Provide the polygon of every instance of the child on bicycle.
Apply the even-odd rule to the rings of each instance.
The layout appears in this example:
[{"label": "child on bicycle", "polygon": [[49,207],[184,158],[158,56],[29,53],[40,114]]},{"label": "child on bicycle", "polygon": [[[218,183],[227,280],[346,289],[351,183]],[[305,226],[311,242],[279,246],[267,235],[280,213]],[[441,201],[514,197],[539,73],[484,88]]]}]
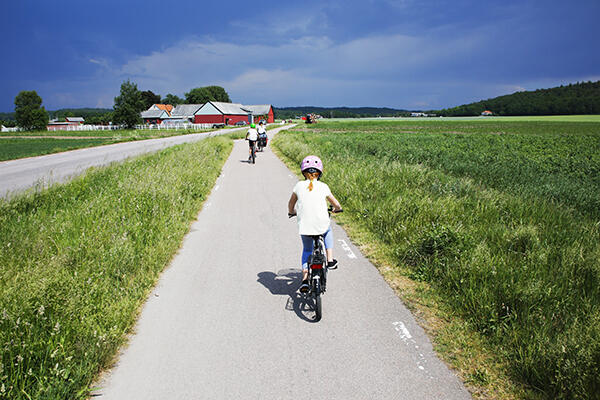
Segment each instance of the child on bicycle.
[{"label": "child on bicycle", "polygon": [[288,216],[296,215],[303,246],[301,261],[303,277],[300,292],[305,293],[309,290],[308,279],[308,259],[312,252],[313,241],[310,235],[318,235],[323,234],[326,249],[327,263],[327,268],[332,269],[337,268],[337,261],[333,257],[333,237],[327,205],[327,200],[333,207],[333,211],[338,212],[342,210],[340,203],[332,194],[327,184],[319,181],[323,171],[323,164],[320,158],[316,156],[308,156],[301,162],[301,171],[306,180],[297,182],[288,203]]},{"label": "child on bicycle", "polygon": [[258,139],[258,133],[256,129],[255,130],[256,126],[253,122],[249,128],[246,135],[246,140],[250,141],[249,142],[249,156],[248,160],[250,161],[252,157],[252,151]]}]

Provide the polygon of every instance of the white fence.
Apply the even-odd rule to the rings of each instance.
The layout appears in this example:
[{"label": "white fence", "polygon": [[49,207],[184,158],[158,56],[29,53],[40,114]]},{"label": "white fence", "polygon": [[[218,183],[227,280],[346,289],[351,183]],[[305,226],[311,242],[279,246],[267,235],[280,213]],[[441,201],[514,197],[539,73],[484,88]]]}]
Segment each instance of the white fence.
[{"label": "white fence", "polygon": [[219,124],[205,123],[201,124],[189,123],[164,123],[160,124],[152,124],[136,125],[136,129],[161,130],[206,130],[213,129],[214,126]]},{"label": "white fence", "polygon": [[17,132],[21,129],[20,128],[16,127],[7,127],[1,126],[1,132]]},{"label": "white fence", "polygon": [[58,125],[54,126],[48,126],[47,129],[49,131],[95,131],[102,130],[100,131],[109,130],[116,130],[123,129],[123,126],[119,125]]}]

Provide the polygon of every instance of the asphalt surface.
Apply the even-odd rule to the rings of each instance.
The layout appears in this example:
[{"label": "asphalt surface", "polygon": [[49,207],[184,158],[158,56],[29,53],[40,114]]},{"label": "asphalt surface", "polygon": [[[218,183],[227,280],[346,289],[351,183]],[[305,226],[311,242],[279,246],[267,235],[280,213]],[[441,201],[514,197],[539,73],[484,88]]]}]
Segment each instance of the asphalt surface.
[{"label": "asphalt surface", "polygon": [[239,140],[178,253],[147,300],[129,343],[122,351],[114,368],[106,373],[98,383],[94,395],[101,399],[352,399],[469,399],[470,395],[452,372],[436,356],[428,339],[413,317],[371,264],[365,259],[339,226],[334,224],[335,255],[341,266],[328,275],[328,289],[323,298],[323,319],[316,323],[309,303],[299,293],[301,244],[295,219],[287,218],[287,202],[297,179],[268,148],[259,154],[255,165],[247,163],[247,143]]},{"label": "asphalt surface", "polygon": [[238,129],[226,129],[216,131],[157,139],[142,140],[88,148],[41,156],[0,162],[0,198],[9,197],[22,191],[34,187],[41,189],[47,187],[52,184],[64,182],[83,173],[90,167],[107,165],[113,162],[118,162],[137,155],[158,151],[171,146],[184,143],[193,142],[212,136],[229,133]]}]

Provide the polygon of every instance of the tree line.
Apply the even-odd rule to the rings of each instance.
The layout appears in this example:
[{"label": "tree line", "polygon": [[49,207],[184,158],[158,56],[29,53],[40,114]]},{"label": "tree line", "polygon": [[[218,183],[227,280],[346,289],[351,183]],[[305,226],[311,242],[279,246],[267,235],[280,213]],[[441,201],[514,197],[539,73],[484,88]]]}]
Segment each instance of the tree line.
[{"label": "tree line", "polygon": [[487,110],[492,111],[494,115],[509,116],[534,115],[567,115],[590,114],[600,114],[600,81],[594,82],[581,82],[553,88],[519,92],[490,99],[432,112],[445,116],[476,116]]},{"label": "tree line", "polygon": [[409,116],[411,111],[388,108],[374,107],[327,107],[305,106],[303,107],[282,107],[274,108],[274,112],[277,114],[278,118],[284,119],[288,119],[309,114],[318,114],[325,118],[346,118],[383,117],[392,117]]},{"label": "tree line", "polygon": [[77,109],[65,109],[47,112],[42,105],[42,98],[34,91],[21,91],[15,98],[15,113],[0,113],[0,124],[6,126],[17,126],[26,130],[45,130],[50,118],[63,120],[67,117],[83,117],[89,124],[105,124],[112,123],[132,128],[142,122],[140,113],[148,109],[154,104],[170,104],[174,106],[181,104],[203,104],[209,101],[232,102],[225,89],[219,86],[209,86],[194,88],[185,94],[185,99],[169,93],[163,98],[149,90],[140,91],[135,83],[128,80],[122,83],[119,96],[115,97],[113,109],[93,109],[89,108]]}]

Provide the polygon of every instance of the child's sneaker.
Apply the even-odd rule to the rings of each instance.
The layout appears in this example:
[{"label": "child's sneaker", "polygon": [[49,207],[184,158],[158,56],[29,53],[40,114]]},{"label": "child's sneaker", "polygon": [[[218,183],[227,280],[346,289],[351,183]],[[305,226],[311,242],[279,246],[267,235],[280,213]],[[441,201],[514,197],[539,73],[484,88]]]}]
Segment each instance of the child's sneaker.
[{"label": "child's sneaker", "polygon": [[338,268],[338,261],[335,259],[331,260],[333,261],[327,262],[327,268],[333,270]]},{"label": "child's sneaker", "polygon": [[308,280],[304,280],[301,285],[300,288],[300,292],[303,293],[307,293],[309,290]]}]

